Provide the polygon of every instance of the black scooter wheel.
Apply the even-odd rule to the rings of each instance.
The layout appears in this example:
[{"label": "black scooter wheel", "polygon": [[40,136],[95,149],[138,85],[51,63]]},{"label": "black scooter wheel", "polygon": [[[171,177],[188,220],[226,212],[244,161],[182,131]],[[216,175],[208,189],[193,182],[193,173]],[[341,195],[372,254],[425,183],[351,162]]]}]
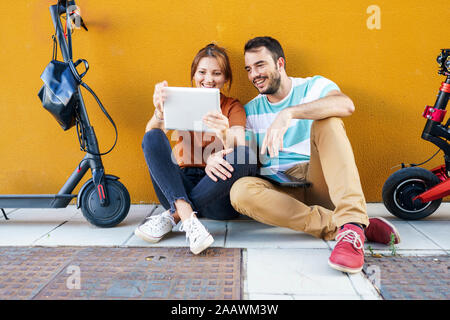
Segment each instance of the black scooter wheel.
[{"label": "black scooter wheel", "polygon": [[401,169],[390,176],[385,183],[382,190],[382,198],[387,209],[394,215],[402,219],[409,220],[416,220],[424,218],[435,212],[441,204],[442,199],[437,199],[423,204],[420,200],[413,201],[413,198],[441,182],[438,177],[428,170],[418,167],[410,167]]},{"label": "black scooter wheel", "polygon": [[128,213],[130,208],[130,197],[127,190],[123,184],[116,180],[106,179],[106,188],[109,201],[108,205],[103,207],[100,205],[100,201],[94,183],[92,182],[87,185],[80,197],[80,206],[84,217],[93,225],[104,228],[114,227],[115,226],[124,220]]}]

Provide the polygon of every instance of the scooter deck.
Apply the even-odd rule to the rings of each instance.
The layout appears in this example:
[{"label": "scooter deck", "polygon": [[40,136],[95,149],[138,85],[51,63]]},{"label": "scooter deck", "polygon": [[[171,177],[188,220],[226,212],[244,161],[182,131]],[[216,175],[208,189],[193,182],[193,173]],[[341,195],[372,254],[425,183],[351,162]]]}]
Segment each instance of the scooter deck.
[{"label": "scooter deck", "polygon": [[76,195],[70,194],[31,194],[27,195],[0,195],[0,208],[65,208]]}]

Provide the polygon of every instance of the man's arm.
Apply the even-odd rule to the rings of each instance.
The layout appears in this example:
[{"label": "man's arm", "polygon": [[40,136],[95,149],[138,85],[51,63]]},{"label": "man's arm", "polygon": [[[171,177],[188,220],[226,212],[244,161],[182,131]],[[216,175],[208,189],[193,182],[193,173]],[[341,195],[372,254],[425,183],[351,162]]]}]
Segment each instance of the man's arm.
[{"label": "man's arm", "polygon": [[349,97],[337,90],[332,90],[324,97],[311,102],[290,107],[282,110],[277,116],[267,131],[261,147],[261,154],[268,152],[271,157],[278,156],[279,150],[283,149],[283,137],[289,127],[291,119],[304,119],[319,120],[331,117],[345,117],[349,116],[353,113],[355,108],[353,102]]},{"label": "man's arm", "polygon": [[291,119],[306,119],[319,120],[331,117],[346,117],[351,115],[355,109],[353,102],[349,97],[337,90],[332,90],[324,97],[308,103],[298,105],[284,109],[282,112],[286,112]]}]

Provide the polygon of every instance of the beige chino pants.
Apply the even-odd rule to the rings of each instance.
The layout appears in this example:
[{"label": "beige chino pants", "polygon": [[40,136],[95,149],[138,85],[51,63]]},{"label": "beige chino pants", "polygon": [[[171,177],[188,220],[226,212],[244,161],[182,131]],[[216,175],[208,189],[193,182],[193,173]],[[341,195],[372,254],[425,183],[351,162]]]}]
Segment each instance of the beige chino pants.
[{"label": "beige chino pants", "polygon": [[305,232],[319,238],[327,240],[334,240],[340,226],[350,222],[358,223],[367,226],[369,223],[366,211],[366,204],[351,145],[346,134],[343,122],[340,118],[333,117],[313,122],[310,135],[311,155],[309,163],[302,163],[288,170],[287,173],[299,178],[305,178],[313,184],[310,188],[302,188],[280,187],[258,177],[244,177],[235,182],[230,192],[230,197],[233,207],[239,212],[265,224],[283,227]]}]

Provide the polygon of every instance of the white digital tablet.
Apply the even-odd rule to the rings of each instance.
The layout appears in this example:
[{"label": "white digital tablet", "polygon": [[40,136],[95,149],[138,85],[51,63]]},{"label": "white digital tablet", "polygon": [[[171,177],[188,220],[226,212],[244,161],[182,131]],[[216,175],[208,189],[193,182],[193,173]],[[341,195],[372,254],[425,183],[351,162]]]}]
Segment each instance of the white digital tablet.
[{"label": "white digital tablet", "polygon": [[220,103],[220,90],[215,88],[195,88],[173,87],[164,88],[167,97],[164,103],[164,120],[165,128],[170,130],[195,131],[213,132],[214,131],[203,123],[202,119],[208,112],[213,111],[221,112]]}]

